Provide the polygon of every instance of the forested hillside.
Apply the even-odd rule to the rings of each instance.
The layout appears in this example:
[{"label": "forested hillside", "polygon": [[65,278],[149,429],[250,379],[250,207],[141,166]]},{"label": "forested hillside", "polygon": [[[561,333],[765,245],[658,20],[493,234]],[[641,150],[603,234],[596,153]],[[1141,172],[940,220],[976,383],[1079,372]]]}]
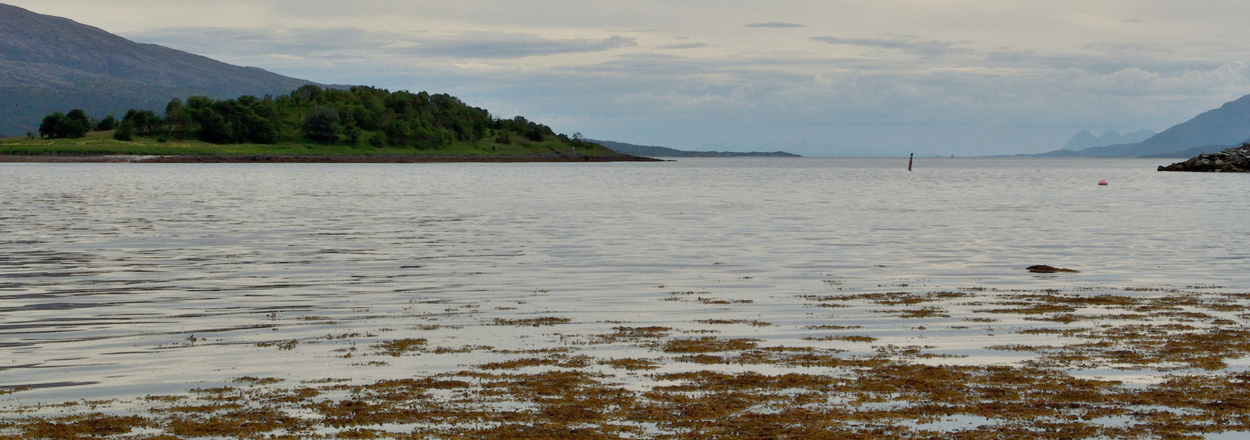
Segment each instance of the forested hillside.
[{"label": "forested hillside", "polygon": [[[115,136],[118,140],[130,140],[137,136],[156,136],[171,139],[193,139],[216,144],[307,142],[394,148],[437,149],[457,141],[476,142],[492,136],[491,142],[507,144],[524,139],[541,143],[551,136],[570,143],[577,141],[557,134],[549,127],[518,117],[506,120],[493,118],[487,110],[467,105],[457,98],[444,94],[395,92],[369,87],[353,87],[347,90],[329,89],[308,85],[282,96],[261,98],[245,96],[236,99],[218,100],[196,96],[184,102],[177,98],[168,104],[163,118],[151,111],[131,110],[122,120]],[[49,138],[55,130],[41,128],[41,134]]]},{"label": "forested hillside", "polygon": [[457,98],[444,94],[395,92],[369,87],[330,89],[309,85],[284,95],[216,100],[200,96],[170,100],[162,114],[149,110],[130,109],[119,121],[111,115],[96,120],[80,109],[46,115],[39,127],[39,138],[0,140],[0,155],[33,157],[38,156],[75,157],[109,155],[176,156],[195,161],[235,161],[244,157],[272,162],[311,159],[334,161],[402,161],[407,159],[512,161],[641,160],[582,139],[580,135],[556,134],[551,128],[519,116],[508,119],[495,118],[485,109],[469,106]]}]

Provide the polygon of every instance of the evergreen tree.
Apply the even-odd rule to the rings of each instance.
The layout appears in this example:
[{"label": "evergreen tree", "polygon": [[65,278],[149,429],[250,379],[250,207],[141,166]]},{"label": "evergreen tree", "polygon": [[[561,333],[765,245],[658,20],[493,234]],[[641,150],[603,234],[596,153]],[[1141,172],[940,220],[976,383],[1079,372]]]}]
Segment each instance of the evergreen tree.
[{"label": "evergreen tree", "polygon": [[323,106],[312,107],[305,115],[302,127],[305,138],[320,142],[329,142],[337,139],[341,128],[338,113],[329,107]]},{"label": "evergreen tree", "polygon": [[98,122],[95,127],[95,131],[108,131],[117,128],[118,122],[116,118],[112,115],[108,115],[108,116]]},{"label": "evergreen tree", "polygon": [[62,123],[62,127],[63,131],[60,137],[73,138],[83,138],[90,130],[93,125],[88,117],[82,109],[75,109],[67,113]]},{"label": "evergreen tree", "polygon": [[39,128],[40,137],[49,139],[72,138],[82,138],[90,131],[91,125],[90,120],[81,109],[75,109],[66,114],[56,112],[45,117]]},{"label": "evergreen tree", "polygon": [[133,123],[128,121],[123,121],[113,136],[115,140],[124,141],[133,141],[135,132]]},{"label": "evergreen tree", "polygon": [[65,118],[65,114],[58,112],[54,112],[44,118],[39,127],[39,133],[41,138],[50,139],[56,139],[61,131],[61,127]]}]

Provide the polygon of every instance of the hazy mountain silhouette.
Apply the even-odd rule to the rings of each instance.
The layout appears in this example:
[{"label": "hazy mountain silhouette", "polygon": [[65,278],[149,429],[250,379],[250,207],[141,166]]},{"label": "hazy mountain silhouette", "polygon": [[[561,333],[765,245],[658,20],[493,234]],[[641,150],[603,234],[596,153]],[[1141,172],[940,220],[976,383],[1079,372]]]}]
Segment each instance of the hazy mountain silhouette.
[{"label": "hazy mountain silhouette", "polygon": [[279,75],[258,68],[234,66],[204,57],[156,45],[136,43],[102,30],[63,18],[39,14],[10,5],[0,4],[0,134],[14,135],[36,130],[42,117],[52,112],[80,108],[95,118],[110,114],[120,116],[129,108],[162,111],[170,99],[198,95],[220,98],[231,98],[246,95],[284,94],[311,82]]},{"label": "hazy mountain silhouette", "polygon": [[1120,144],[1139,143],[1155,135],[1157,133],[1151,130],[1143,129],[1134,132],[1121,134],[1115,131],[1106,131],[1102,136],[1095,136],[1088,130],[1082,130],[1074,135],[1068,142],[1063,149],[1068,150],[1080,150],[1094,147]]},{"label": "hazy mountain silhouette", "polygon": [[1081,150],[1059,150],[1037,155],[1044,157],[1142,157],[1149,156],[1187,157],[1189,156],[1170,156],[1188,151],[1220,151],[1250,139],[1250,94],[1225,104],[1219,108],[1205,112],[1188,121],[1172,127],[1139,143],[1121,144],[1089,148]]}]

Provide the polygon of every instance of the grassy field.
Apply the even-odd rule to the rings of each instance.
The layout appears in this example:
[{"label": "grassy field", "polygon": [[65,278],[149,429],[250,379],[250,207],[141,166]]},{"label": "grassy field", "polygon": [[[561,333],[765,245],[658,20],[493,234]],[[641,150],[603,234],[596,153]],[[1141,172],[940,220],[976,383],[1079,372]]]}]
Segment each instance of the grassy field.
[{"label": "grassy field", "polygon": [[596,144],[588,144],[576,149],[553,137],[541,142],[524,140],[503,144],[483,140],[475,143],[460,142],[434,149],[396,148],[380,148],[364,145],[351,146],[310,143],[248,144],[219,145],[195,140],[172,140],[161,142],[155,138],[138,138],[133,141],[119,141],[112,138],[113,132],[91,132],[85,138],[48,140],[19,137],[0,139],[0,155],[63,156],[88,155],[227,156],[377,157],[461,157],[468,158],[549,157],[553,158],[586,156],[596,158],[627,157]]}]

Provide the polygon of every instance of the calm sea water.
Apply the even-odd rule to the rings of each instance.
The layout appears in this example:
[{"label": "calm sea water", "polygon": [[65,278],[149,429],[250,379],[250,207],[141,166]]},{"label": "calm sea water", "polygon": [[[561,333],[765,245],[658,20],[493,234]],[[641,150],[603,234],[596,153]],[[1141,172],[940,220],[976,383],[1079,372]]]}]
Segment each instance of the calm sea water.
[{"label": "calm sea water", "polygon": [[[748,336],[791,344],[812,333],[803,326],[830,320],[861,326],[884,342],[912,340],[917,336],[882,317],[814,313],[800,297],[833,291],[920,291],[959,288],[1108,290],[1202,285],[1235,292],[1250,291],[1250,175],[1157,173],[1158,160],[919,159],[914,173],[906,171],[906,159],[686,159],[663,163],[577,164],[276,164],[270,165],[0,164],[0,387],[29,387],[33,390],[0,397],[5,404],[171,393],[248,375],[296,380],[346,378],[360,381],[453,370],[498,356],[490,353],[406,357],[371,366],[337,356],[346,348],[399,338],[426,338],[441,346],[544,347],[572,334],[602,332],[618,322],[692,328],[699,319],[761,319],[775,326],[724,328],[723,336]],[[979,349],[981,341],[954,333],[925,342],[947,351],[973,355],[964,362],[1011,362]],[[494,318],[567,317],[572,323],[554,330],[490,326]],[[750,307],[691,301],[661,301],[672,292],[687,292]],[[1034,275],[1023,270],[1037,263],[1081,270],[1075,275]]]}]

